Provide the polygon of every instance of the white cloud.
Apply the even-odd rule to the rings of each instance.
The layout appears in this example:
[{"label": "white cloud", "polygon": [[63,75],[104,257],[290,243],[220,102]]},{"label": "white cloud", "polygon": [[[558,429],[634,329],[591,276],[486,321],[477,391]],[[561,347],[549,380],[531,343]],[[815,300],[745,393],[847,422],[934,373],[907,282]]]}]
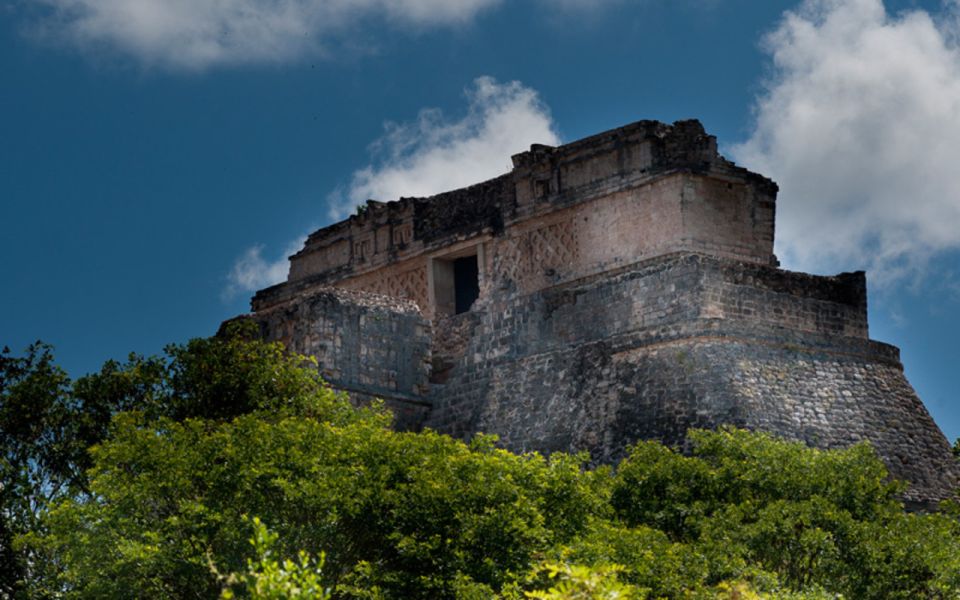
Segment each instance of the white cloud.
[{"label": "white cloud", "polygon": [[920,10],[891,16],[880,0],[808,0],[796,11],[787,13],[778,28],[765,39],[775,67],[766,92],[757,102],[755,128],[750,138],[731,152],[738,161],[777,180],[782,185],[778,206],[778,252],[788,268],[808,270],[868,269],[872,281],[881,285],[921,277],[931,258],[960,248],[960,55],[956,35],[956,16],[951,10],[935,16]]},{"label": "white cloud", "polygon": [[330,217],[337,219],[343,218],[368,199],[388,201],[404,196],[426,196],[480,182],[507,172],[511,169],[510,155],[528,149],[532,142],[553,145],[561,143],[548,109],[540,100],[536,92],[517,81],[501,84],[488,77],[479,77],[466,92],[469,103],[467,115],[460,120],[448,121],[439,109],[423,109],[415,122],[404,124],[387,123],[386,134],[372,145],[376,160],[371,165],[354,172],[349,189],[340,189],[329,195]]},{"label": "white cloud", "polygon": [[[390,200],[403,196],[425,196],[479,182],[506,172],[511,168],[510,156],[528,148],[531,143],[560,144],[547,108],[540,101],[535,91],[517,82],[501,84],[488,77],[479,77],[466,92],[469,105],[466,116],[457,121],[447,121],[438,109],[422,110],[416,121],[408,124],[387,124],[385,135],[370,146],[379,159],[376,164],[356,171],[348,190],[337,190],[329,196],[330,216],[335,219],[344,218],[357,205],[371,198]],[[286,280],[289,270],[288,257],[303,248],[307,236],[302,236],[288,245],[283,255],[274,260],[263,257],[263,245],[251,246],[236,260],[228,276],[228,284],[222,294],[226,301],[241,293],[255,291]]]},{"label": "white cloud", "polygon": [[145,64],[192,70],[221,65],[282,62],[307,54],[321,52],[327,43],[362,21],[376,19],[399,26],[416,28],[455,25],[469,21],[485,8],[498,4],[502,0],[27,0],[42,8],[38,29],[48,40],[72,44],[87,49],[95,48],[117,50]]},{"label": "white cloud", "polygon": [[235,262],[227,278],[229,282],[223,292],[223,300],[230,300],[240,293],[251,292],[285,281],[289,272],[289,262],[288,257],[301,249],[306,241],[306,236],[302,236],[289,244],[282,255],[274,260],[270,260],[263,257],[264,245],[258,245],[248,248]]}]

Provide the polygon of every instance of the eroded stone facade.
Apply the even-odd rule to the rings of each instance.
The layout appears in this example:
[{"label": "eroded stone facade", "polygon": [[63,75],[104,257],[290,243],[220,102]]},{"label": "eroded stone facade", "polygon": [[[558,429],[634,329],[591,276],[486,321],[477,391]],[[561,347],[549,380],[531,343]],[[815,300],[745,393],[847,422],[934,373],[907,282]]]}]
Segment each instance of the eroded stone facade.
[{"label": "eroded stone facade", "polygon": [[776,184],[718,156],[715,141],[696,120],[667,124],[643,121],[559,147],[536,146],[514,157],[512,172],[480,184],[431,197],[369,203],[352,218],[315,232],[292,259],[288,281],[257,293],[251,304],[266,338],[283,340],[292,350],[316,356],[322,372],[335,387],[347,390],[360,402],[380,396],[396,411],[398,427],[428,427],[465,438],[479,431],[499,434],[505,447],[520,451],[589,450],[596,461],[615,462],[633,440],[654,439],[680,445],[688,428],[733,424],[772,432],[822,447],[841,447],[864,439],[873,442],[895,476],[912,483],[906,499],[923,502],[951,495],[959,475],[948,444],[903,375],[898,349],[868,339],[865,275],[861,272],[825,277],[780,270],[773,254]]}]

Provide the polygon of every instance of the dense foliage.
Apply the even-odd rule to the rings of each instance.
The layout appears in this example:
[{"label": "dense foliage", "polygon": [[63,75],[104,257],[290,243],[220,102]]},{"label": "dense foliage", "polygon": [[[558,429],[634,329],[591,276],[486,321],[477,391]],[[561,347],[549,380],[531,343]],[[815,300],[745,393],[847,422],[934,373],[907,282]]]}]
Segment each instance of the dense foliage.
[{"label": "dense foliage", "polygon": [[691,432],[688,455],[652,442],[638,443],[616,468],[589,468],[586,455],[516,455],[496,448],[494,437],[479,436],[468,444],[431,432],[398,434],[389,428],[390,415],[379,406],[357,409],[322,383],[310,361],[260,341],[242,324],[228,335],[167,348],[165,356],[107,363],[100,372],[72,382],[54,365],[49,347],[34,345],[22,357],[0,354],[0,517],[0,597],[153,598],[752,598],[959,598],[960,591],[960,523],[958,511],[908,515],[896,499],[898,490],[868,444],[839,451],[819,451],[761,434],[731,429]]}]

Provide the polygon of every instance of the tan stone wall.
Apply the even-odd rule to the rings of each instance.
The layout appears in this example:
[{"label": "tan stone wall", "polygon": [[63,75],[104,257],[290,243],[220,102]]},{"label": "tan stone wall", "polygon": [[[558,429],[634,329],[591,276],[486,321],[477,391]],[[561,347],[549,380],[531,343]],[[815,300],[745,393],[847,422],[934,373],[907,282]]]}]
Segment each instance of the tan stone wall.
[{"label": "tan stone wall", "polygon": [[[514,170],[494,179],[427,198],[408,198],[384,203],[372,201],[354,216],[311,234],[303,250],[292,257],[289,283],[325,284],[401,295],[430,303],[430,290],[422,292],[422,280],[401,282],[412,258],[439,256],[461,243],[492,237],[487,257],[491,281],[481,282],[487,290],[514,283],[525,293],[605,269],[614,269],[661,254],[686,250],[769,265],[772,257],[775,184],[734,165],[716,154],[716,141],[696,122],[679,122],[671,126],[653,122],[640,122],[556,148],[538,145],[514,157]],[[259,306],[270,306],[273,292],[268,290],[255,301]],[[379,271],[384,281],[375,283],[368,274]],[[422,305],[431,314],[435,307]]]},{"label": "tan stone wall", "polygon": [[511,284],[521,293],[529,293],[554,285],[608,270],[619,268],[650,257],[680,249],[682,245],[683,227],[680,198],[685,178],[679,175],[661,179],[643,187],[617,192],[590,202],[524,221],[507,230],[502,238],[492,240],[492,280]]},{"label": "tan stone wall", "polygon": [[252,317],[259,323],[263,337],[270,341],[280,341],[291,351],[315,357],[321,375],[335,388],[349,392],[352,400],[360,405],[376,397],[383,399],[395,414],[395,425],[402,429],[417,429],[426,417],[429,406],[423,399],[428,392],[431,334],[429,322],[424,319],[417,307],[408,301],[334,288],[320,288],[293,296],[283,303],[259,312]]},{"label": "tan stone wall", "polygon": [[429,305],[428,279],[427,272],[427,259],[420,257],[385,267],[376,271],[338,282],[336,286],[342,288],[357,291],[370,292],[414,301],[425,312]]},{"label": "tan stone wall", "polygon": [[755,196],[755,192],[742,183],[713,178],[685,176],[683,181],[682,200],[683,225],[681,233],[684,249],[714,255],[764,264],[768,264],[773,253],[774,200]]},{"label": "tan stone wall", "polygon": [[302,278],[312,273],[319,273],[340,267],[349,264],[351,255],[349,240],[338,240],[329,244],[312,248],[307,252],[301,253],[297,260],[291,260],[289,280],[294,281]]},{"label": "tan stone wall", "polygon": [[671,176],[653,182],[645,186],[609,195],[581,208],[578,222],[584,247],[583,262],[587,272],[619,267],[660,254],[664,254],[676,250],[683,231],[680,197],[683,176]]},{"label": "tan stone wall", "polygon": [[354,215],[347,220],[317,232],[310,236],[304,248],[291,258],[291,266],[288,280],[292,282],[326,273],[335,273],[340,270],[361,272],[385,266],[416,255],[422,250],[422,244],[413,243],[413,208],[397,201],[387,204],[373,202],[362,215]]},{"label": "tan stone wall", "polygon": [[[481,236],[430,252],[409,247],[404,260],[390,254],[394,234],[406,230],[397,224],[378,225],[373,217],[354,230],[352,240],[341,240],[303,253],[293,264],[304,272],[346,265],[346,256],[352,252],[354,267],[333,285],[351,290],[364,291],[414,300],[431,319],[436,313],[431,285],[430,260],[452,253],[477,252],[481,257],[481,303],[504,290],[524,294],[629,265],[656,256],[686,250],[766,264],[772,249],[772,205],[763,207],[747,185],[680,172],[640,185],[516,223],[497,236]],[[482,244],[484,251],[469,250]]]},{"label": "tan stone wall", "polygon": [[678,174],[655,180],[644,186],[613,193],[595,200],[518,223],[491,242],[493,284],[509,282],[521,293],[529,293],[554,285],[626,266],[652,257],[679,251],[693,251],[768,265],[772,251],[772,206],[755,208],[756,200],[747,186],[690,174]]}]

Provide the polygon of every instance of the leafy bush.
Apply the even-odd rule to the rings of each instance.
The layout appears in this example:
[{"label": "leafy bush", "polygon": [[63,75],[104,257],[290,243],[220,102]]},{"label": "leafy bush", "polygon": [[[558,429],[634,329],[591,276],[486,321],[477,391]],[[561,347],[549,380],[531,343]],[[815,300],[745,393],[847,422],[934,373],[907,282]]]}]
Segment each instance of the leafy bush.
[{"label": "leafy bush", "polygon": [[239,594],[252,600],[328,600],[331,593],[322,585],[323,553],[317,560],[301,550],[296,561],[289,559],[279,561],[273,557],[273,552],[278,536],[267,528],[256,516],[252,521],[255,536],[250,539],[256,558],[247,560],[247,572],[234,574],[221,578],[225,586],[221,593],[220,600],[232,600]]}]

